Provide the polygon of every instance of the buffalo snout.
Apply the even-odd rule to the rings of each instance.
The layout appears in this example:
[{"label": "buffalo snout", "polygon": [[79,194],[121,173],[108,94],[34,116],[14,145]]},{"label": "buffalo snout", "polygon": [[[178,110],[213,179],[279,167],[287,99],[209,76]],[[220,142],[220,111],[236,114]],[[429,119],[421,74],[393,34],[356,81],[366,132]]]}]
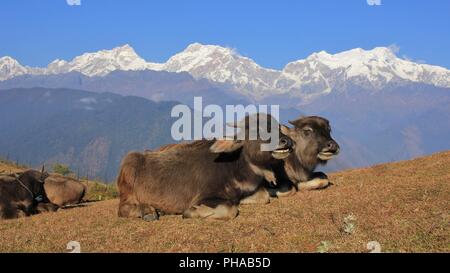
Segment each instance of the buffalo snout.
[{"label": "buffalo snout", "polygon": [[324,148],[319,152],[318,157],[319,159],[323,161],[327,161],[338,155],[340,148],[336,141],[332,140],[328,140]]},{"label": "buffalo snout", "polygon": [[289,156],[293,149],[294,143],[291,138],[288,137],[284,135],[282,135],[279,140],[279,143],[277,147],[273,152],[272,150],[272,156],[276,159],[283,159]]},{"label": "buffalo snout", "polygon": [[336,154],[339,152],[340,148],[337,142],[333,140],[329,140],[331,141],[328,141],[326,147],[321,151],[326,152],[330,152]]}]

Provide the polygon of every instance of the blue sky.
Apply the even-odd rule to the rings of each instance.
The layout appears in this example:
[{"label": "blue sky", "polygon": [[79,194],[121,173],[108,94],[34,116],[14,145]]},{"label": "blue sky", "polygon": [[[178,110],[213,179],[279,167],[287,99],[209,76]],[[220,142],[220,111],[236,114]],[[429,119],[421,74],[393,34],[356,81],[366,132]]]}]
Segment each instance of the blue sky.
[{"label": "blue sky", "polygon": [[381,0],[381,6],[369,6],[365,0],[316,0],[312,1],[288,0],[267,1],[259,0],[231,0],[223,1],[201,0],[128,1],[122,0],[81,0],[81,6],[69,6],[65,0],[28,1],[22,0],[1,0],[0,5],[0,56],[9,55],[17,59],[23,64],[43,67],[56,58],[70,59],[82,53],[106,49],[127,43],[133,46],[139,55],[149,61],[162,62],[191,43],[196,42],[226,46],[237,49],[242,55],[250,57],[265,67],[280,68],[290,61],[304,58],[313,52],[324,50],[333,53],[357,47],[368,49],[378,46],[396,45],[401,49],[397,55],[450,68],[450,0]]}]

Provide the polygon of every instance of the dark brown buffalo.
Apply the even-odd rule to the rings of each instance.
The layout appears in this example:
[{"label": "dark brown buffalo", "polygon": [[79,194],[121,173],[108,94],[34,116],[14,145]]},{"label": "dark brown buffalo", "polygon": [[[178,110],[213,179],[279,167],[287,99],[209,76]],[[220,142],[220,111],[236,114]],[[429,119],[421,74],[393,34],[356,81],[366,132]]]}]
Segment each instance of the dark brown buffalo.
[{"label": "dark brown buffalo", "polygon": [[[47,202],[43,202],[38,204],[37,208],[37,212],[41,213],[44,212],[55,212],[61,207],[74,204],[77,204],[81,202],[86,192],[86,186],[77,180],[73,179],[73,178],[60,175],[61,174],[51,173],[47,178],[44,187],[47,199],[46,198]],[[8,175],[12,179],[16,176],[21,174],[24,172],[20,172]]]},{"label": "dark brown buffalo", "polygon": [[119,188],[120,200],[118,215],[122,217],[141,217],[145,220],[157,220],[160,212],[171,214],[181,214],[186,218],[204,218],[228,220],[235,217],[238,213],[238,206],[241,200],[256,193],[263,184],[265,178],[271,180],[272,166],[279,160],[288,156],[292,143],[286,136],[280,133],[280,143],[275,151],[261,151],[260,145],[264,142],[259,140],[201,140],[183,144],[166,146],[159,151],[134,152],[130,153],[123,159],[117,183]]},{"label": "dark brown buffalo", "polygon": [[294,152],[289,155],[284,161],[283,167],[276,170],[277,182],[276,187],[269,187],[270,195],[283,196],[294,194],[297,190],[310,190],[323,188],[329,185],[328,177],[323,172],[315,172],[316,166],[325,164],[339,153],[340,148],[336,141],[331,136],[331,129],[329,121],[324,118],[316,116],[307,116],[288,122],[295,127],[284,130],[285,134],[289,136],[295,143]]},{"label": "dark brown buffalo", "polygon": [[[241,204],[269,203],[270,197],[281,197],[293,195],[299,190],[312,190],[324,188],[330,184],[327,175],[321,172],[315,172],[316,166],[326,164],[327,161],[338,155],[340,149],[339,146],[331,136],[331,128],[328,120],[317,116],[310,116],[297,119],[289,122],[295,127],[291,128],[282,125],[283,132],[291,138],[294,142],[295,152],[290,154],[283,163],[277,162],[273,167],[275,178],[266,180],[276,181],[276,184],[267,181],[266,185],[253,195],[241,200]],[[160,148],[155,151],[161,151],[171,149],[176,147],[181,144],[169,144]]]},{"label": "dark brown buffalo", "polygon": [[46,180],[46,182],[44,186],[47,196],[51,203],[56,205],[60,207],[68,205],[77,204],[81,202],[86,192],[86,186],[82,183],[77,180],[70,177],[66,177],[58,174],[51,174]]},{"label": "dark brown buffalo", "polygon": [[44,183],[49,174],[42,169],[42,171],[28,170],[14,176],[6,175],[0,176],[0,219],[10,219],[17,218],[21,216],[29,216],[37,213],[37,207],[39,203],[48,201],[45,192]]}]

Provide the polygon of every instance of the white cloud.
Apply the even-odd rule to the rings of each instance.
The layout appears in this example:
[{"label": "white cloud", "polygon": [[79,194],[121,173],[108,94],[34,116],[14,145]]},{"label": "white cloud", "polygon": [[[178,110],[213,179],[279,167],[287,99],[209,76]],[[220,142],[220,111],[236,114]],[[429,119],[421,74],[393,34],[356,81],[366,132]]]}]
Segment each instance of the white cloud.
[{"label": "white cloud", "polygon": [[[400,57],[400,46],[394,43],[386,47],[390,50],[390,51],[399,57]],[[403,59],[412,62],[420,64],[424,64],[427,63],[423,60],[419,59],[415,59],[408,56],[404,54],[402,54],[401,57]]]},{"label": "white cloud", "polygon": [[402,57],[405,60],[416,63],[421,64],[426,64],[426,61],[424,60],[418,59],[414,59],[408,56],[403,54]]},{"label": "white cloud", "polygon": [[97,102],[97,100],[95,98],[91,97],[87,97],[80,99],[80,103],[81,102],[85,104],[96,104]]},{"label": "white cloud", "polygon": [[394,43],[394,44],[389,45],[388,47],[391,51],[392,53],[397,54],[400,52],[400,46],[398,46],[398,45]]}]

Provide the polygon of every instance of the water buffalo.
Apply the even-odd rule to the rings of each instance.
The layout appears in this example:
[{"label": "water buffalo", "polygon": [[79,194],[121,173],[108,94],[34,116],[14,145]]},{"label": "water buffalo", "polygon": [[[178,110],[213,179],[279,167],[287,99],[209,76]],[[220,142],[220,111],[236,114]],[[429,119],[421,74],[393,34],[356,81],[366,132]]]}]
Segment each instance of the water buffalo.
[{"label": "water buffalo", "polygon": [[46,180],[46,182],[44,186],[47,196],[51,203],[56,205],[60,207],[73,204],[77,204],[81,202],[86,192],[86,185],[70,177],[66,177],[61,175],[52,173]]},{"label": "water buffalo", "polygon": [[120,195],[120,201],[118,213],[119,217],[142,217],[145,221],[158,220],[160,211],[169,214],[182,214],[184,218],[205,218],[227,220],[237,216],[239,202],[258,191],[265,179],[271,180],[272,166],[282,159],[287,157],[292,150],[292,141],[278,130],[280,134],[278,147],[271,151],[261,151],[262,139],[248,140],[247,129],[245,128],[246,139],[199,140],[189,143],[169,146],[158,151],[131,152],[123,159],[117,183]]},{"label": "water buffalo", "polygon": [[[55,173],[51,173],[45,180],[44,188],[48,202],[43,202],[38,204],[37,209],[38,212],[52,212],[56,211],[61,207],[68,205],[77,204],[81,202],[86,192],[86,186],[82,183],[70,177],[63,176]],[[16,172],[18,173],[9,174],[9,180],[13,179],[16,175],[20,175],[24,172]]]},{"label": "water buffalo", "polygon": [[27,216],[37,213],[37,207],[39,203],[48,201],[45,193],[44,184],[45,180],[48,176],[43,167],[42,171],[28,170],[14,176],[6,175],[0,177],[0,219],[10,219],[17,218],[22,215]]},{"label": "water buffalo", "polygon": [[[264,187],[259,190],[254,194],[242,200],[241,204],[269,203],[270,197],[283,197],[293,195],[299,190],[312,190],[324,188],[330,184],[327,175],[321,172],[315,172],[316,166],[326,164],[327,161],[338,155],[340,149],[339,146],[331,136],[331,128],[328,120],[317,116],[307,116],[288,122],[295,127],[291,128],[281,125],[284,133],[290,137],[294,142],[295,152],[290,154],[281,164],[279,161],[271,167],[274,171],[275,179],[270,179],[278,182],[276,184],[267,182]],[[182,144],[168,144],[154,151],[161,151],[174,148]]]},{"label": "water buffalo", "polygon": [[287,128],[283,131],[295,142],[294,152],[289,155],[284,161],[283,167],[276,170],[278,185],[275,187],[268,187],[270,193],[279,197],[293,194],[298,190],[309,190],[327,187],[329,183],[327,176],[321,172],[314,172],[318,165],[325,164],[339,153],[340,148],[336,141],[331,136],[331,129],[329,121],[324,118],[316,116],[307,116],[288,122],[294,126],[293,128]]}]

